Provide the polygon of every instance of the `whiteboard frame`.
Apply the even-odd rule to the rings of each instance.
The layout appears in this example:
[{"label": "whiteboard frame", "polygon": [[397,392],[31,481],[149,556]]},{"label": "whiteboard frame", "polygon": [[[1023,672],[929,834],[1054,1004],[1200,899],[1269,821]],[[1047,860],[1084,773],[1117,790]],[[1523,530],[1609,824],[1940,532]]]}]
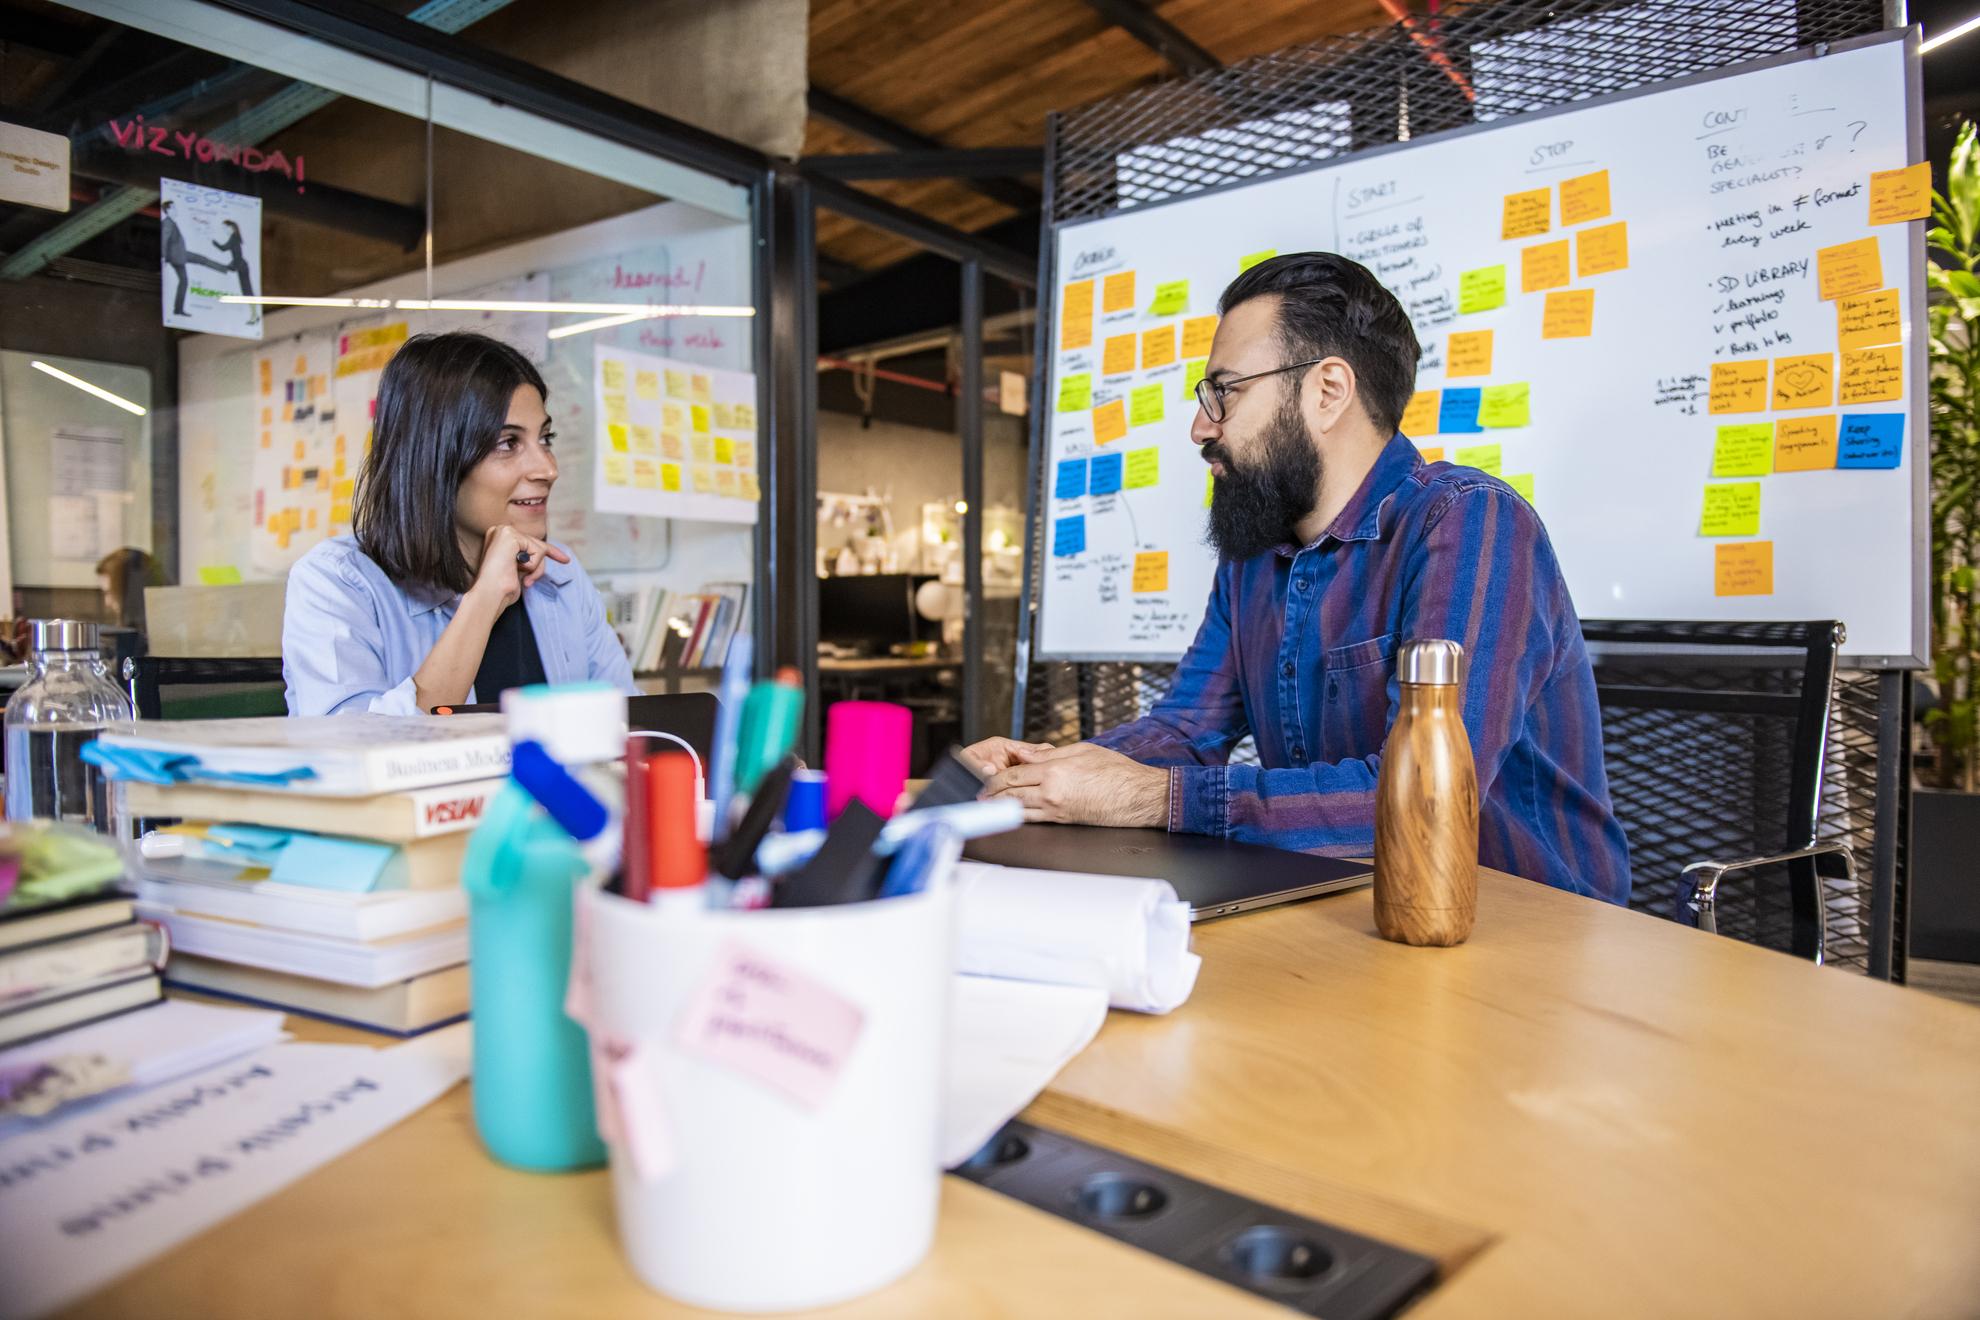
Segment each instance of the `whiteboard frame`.
[{"label": "whiteboard frame", "polygon": [[[1031,412],[1035,420],[1030,482],[1038,537],[1049,514],[1044,484],[1051,461],[1051,414],[1046,410],[1056,384],[1056,312],[1058,296],[1058,254],[1062,233],[1111,220],[1129,212],[1137,214],[1409,150],[1424,143],[1449,141],[1658,94],[1894,42],[1903,43],[1905,139],[1908,162],[1923,160],[1922,77],[1919,54],[1920,26],[1913,24],[1835,42],[1825,43],[1623,91],[1446,130],[1110,212],[1103,216],[1047,222],[1041,247],[1038,352],[1044,364]],[[1913,383],[1906,412],[1912,477],[1911,654],[1843,655],[1839,663],[1846,668],[1881,670],[1929,668],[1930,632],[1929,582],[1930,452],[1929,367]],[[1907,221],[1911,344],[1928,361],[1924,224]],[[1031,580],[1044,568],[1028,534],[1026,596],[1038,603],[1026,612],[1019,650],[1034,648],[1045,610],[1041,580]],[[1060,652],[1035,649],[1020,661],[1175,663],[1183,654]]]}]

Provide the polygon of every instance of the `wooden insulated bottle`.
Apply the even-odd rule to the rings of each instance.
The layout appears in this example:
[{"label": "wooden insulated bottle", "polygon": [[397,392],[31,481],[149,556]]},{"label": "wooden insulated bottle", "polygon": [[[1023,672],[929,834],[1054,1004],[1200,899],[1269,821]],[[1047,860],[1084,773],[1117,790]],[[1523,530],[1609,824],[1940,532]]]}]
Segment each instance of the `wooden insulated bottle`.
[{"label": "wooden insulated bottle", "polygon": [[1463,647],[1448,639],[1406,642],[1397,658],[1401,706],[1387,741],[1379,773],[1376,801],[1373,901],[1378,930],[1385,939],[1415,945],[1451,946],[1466,940],[1475,919],[1479,838],[1478,791],[1475,763],[1462,716]]}]

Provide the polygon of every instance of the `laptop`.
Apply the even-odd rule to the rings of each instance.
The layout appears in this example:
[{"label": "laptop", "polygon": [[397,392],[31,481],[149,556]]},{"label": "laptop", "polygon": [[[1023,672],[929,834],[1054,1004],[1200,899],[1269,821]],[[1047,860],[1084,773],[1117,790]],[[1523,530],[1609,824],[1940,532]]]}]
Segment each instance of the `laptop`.
[{"label": "laptop", "polygon": [[1194,922],[1306,899],[1370,883],[1373,876],[1368,864],[1159,829],[1035,824],[968,842],[963,855],[970,860],[1013,867],[1167,880],[1189,907]]}]

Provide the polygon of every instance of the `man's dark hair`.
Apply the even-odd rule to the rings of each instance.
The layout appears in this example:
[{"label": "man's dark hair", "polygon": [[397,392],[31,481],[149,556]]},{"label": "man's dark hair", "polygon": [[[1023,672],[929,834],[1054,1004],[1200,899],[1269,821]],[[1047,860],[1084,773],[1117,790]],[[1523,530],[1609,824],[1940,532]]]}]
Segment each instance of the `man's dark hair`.
[{"label": "man's dark hair", "polygon": [[548,390],[538,369],[515,348],[479,333],[457,332],[414,336],[403,345],[384,369],[376,397],[371,447],[358,477],[353,506],[353,531],[359,547],[395,581],[465,593],[474,577],[458,544],[455,516],[459,486],[499,440],[515,389],[530,384],[547,400]]},{"label": "man's dark hair", "polygon": [[1288,363],[1337,355],[1348,363],[1356,377],[1358,398],[1376,428],[1393,434],[1413,393],[1420,350],[1418,339],[1400,302],[1364,266],[1332,252],[1287,253],[1264,261],[1241,273],[1224,291],[1218,304],[1221,315],[1261,295],[1280,294],[1276,329]]}]

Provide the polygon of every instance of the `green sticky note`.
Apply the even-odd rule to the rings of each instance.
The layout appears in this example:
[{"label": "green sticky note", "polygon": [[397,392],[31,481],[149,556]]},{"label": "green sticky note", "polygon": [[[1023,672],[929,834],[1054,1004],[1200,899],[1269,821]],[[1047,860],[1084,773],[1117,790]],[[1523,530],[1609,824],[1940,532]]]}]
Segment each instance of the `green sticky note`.
[{"label": "green sticky note", "polygon": [[1214,472],[1205,471],[1206,485],[1203,500],[1203,508],[1211,507],[1214,490]]},{"label": "green sticky note", "polygon": [[1530,504],[1534,504],[1534,477],[1531,473],[1508,474],[1502,479],[1512,487]]},{"label": "green sticky note", "polygon": [[1773,472],[1775,429],[1773,422],[1721,425],[1717,429],[1711,475],[1718,477],[1762,476]]},{"label": "green sticky note", "polygon": [[1196,384],[1205,376],[1207,367],[1207,358],[1188,361],[1185,365],[1185,371],[1183,379],[1182,400],[1187,403],[1195,403]]},{"label": "green sticky note", "polygon": [[1491,444],[1457,448],[1455,456],[1455,464],[1476,468],[1494,476],[1500,475],[1502,468],[1501,445]]},{"label": "green sticky note", "polygon": [[1500,264],[1466,271],[1460,274],[1459,297],[1459,310],[1461,314],[1490,310],[1504,305],[1506,296],[1506,266]]},{"label": "green sticky note", "polygon": [[1087,409],[1091,406],[1091,376],[1088,372],[1067,376],[1061,379],[1057,407],[1058,412],[1075,412]]},{"label": "green sticky note", "polygon": [[1481,392],[1480,405],[1477,421],[1484,427],[1497,428],[1523,426],[1530,424],[1530,386],[1526,382],[1484,387]]},{"label": "green sticky note", "polygon": [[1128,452],[1126,456],[1124,486],[1130,489],[1151,486],[1157,482],[1159,474],[1159,451],[1154,445]]},{"label": "green sticky note", "polygon": [[1158,283],[1154,300],[1149,309],[1149,314],[1157,316],[1173,315],[1182,311],[1188,302],[1189,284],[1187,280]]},{"label": "green sticky note", "polygon": [[222,565],[203,565],[198,568],[199,581],[201,585],[215,586],[240,584],[243,579],[237,566],[230,564]]},{"label": "green sticky note", "polygon": [[1241,273],[1260,263],[1271,259],[1278,254],[1276,249],[1266,249],[1241,256],[1239,263],[1239,272]]},{"label": "green sticky note", "polygon": [[1758,481],[1705,485],[1699,535],[1705,536],[1755,536],[1759,531],[1761,485]]},{"label": "green sticky note", "polygon": [[1134,388],[1130,397],[1130,426],[1140,426],[1162,421],[1164,417],[1164,406],[1163,387],[1158,384]]}]

